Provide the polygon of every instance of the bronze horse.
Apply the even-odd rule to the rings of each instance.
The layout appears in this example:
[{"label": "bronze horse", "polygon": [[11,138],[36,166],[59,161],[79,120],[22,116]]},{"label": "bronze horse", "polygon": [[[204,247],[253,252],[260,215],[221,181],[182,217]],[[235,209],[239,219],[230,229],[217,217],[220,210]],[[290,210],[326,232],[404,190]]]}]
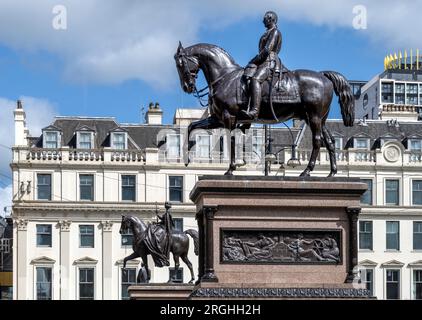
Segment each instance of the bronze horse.
[{"label": "bronze horse", "polygon": [[[150,236],[150,229],[153,224],[147,224],[138,218],[137,217],[128,215],[129,216],[122,216],[122,220],[121,224],[120,233],[121,235],[131,229],[134,236],[132,247],[134,252],[130,255],[124,258],[123,268],[126,268],[127,261],[140,257],[142,258],[143,266],[146,270],[147,276],[146,282],[149,282],[151,275],[148,266],[148,260],[147,258],[148,254],[154,254],[150,249],[149,243],[159,241],[156,239],[148,239]],[[188,258],[189,244],[188,234],[194,239],[194,251],[197,256],[198,254],[198,231],[190,229],[183,232],[173,230],[169,237],[169,250],[173,255],[176,271],[180,265],[179,258],[181,258],[189,268],[191,275],[190,283],[194,282],[194,274],[192,264]],[[138,276],[138,283],[141,275],[141,270]],[[172,278],[168,281],[171,282]]]},{"label": "bronze horse", "polygon": [[[309,176],[313,170],[323,141],[328,150],[330,161],[330,176],[334,176],[337,172],[334,138],[325,125],[329,112],[334,90],[339,99],[344,126],[354,126],[354,97],[350,86],[346,78],[339,73],[330,71],[320,72],[305,70],[296,70],[292,72],[294,80],[298,84],[300,99],[300,103],[273,103],[274,114],[271,110],[271,101],[268,97],[270,82],[264,82],[262,92],[268,96],[264,100],[258,120],[253,122],[268,123],[279,123],[292,119],[304,120],[312,131],[313,147],[309,162],[301,177]],[[237,128],[244,130],[249,128],[252,122],[239,121],[239,111],[248,109],[248,102],[238,102],[236,91],[241,82],[244,71],[225,50],[217,46],[208,44],[197,44],[184,49],[180,42],[177,51],[174,56],[182,88],[186,92],[190,94],[196,92],[196,80],[199,70],[202,70],[209,87],[209,106],[210,116],[205,119],[193,122],[188,126],[188,137],[194,129],[207,129],[226,128],[231,131]],[[236,168],[235,161],[235,145],[234,136],[231,136],[231,156],[229,169],[225,175],[232,175]],[[188,144],[188,152],[192,145]],[[189,159],[184,163],[189,164]]]}]

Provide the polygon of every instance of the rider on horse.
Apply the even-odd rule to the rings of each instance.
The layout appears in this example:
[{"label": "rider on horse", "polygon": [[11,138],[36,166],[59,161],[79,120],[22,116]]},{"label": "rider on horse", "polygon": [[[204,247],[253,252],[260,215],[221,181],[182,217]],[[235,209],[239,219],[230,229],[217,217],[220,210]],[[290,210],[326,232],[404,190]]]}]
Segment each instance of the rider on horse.
[{"label": "rider on horse", "polygon": [[241,117],[251,120],[256,120],[260,112],[261,100],[261,84],[275,74],[280,74],[280,70],[285,71],[278,56],[281,49],[282,41],[282,36],[276,25],[278,18],[275,12],[269,11],[264,14],[263,22],[267,30],[261,38],[259,44],[259,53],[251,60],[246,68],[244,76],[247,79],[251,79],[250,83],[251,101],[251,106],[249,111],[242,111]]}]

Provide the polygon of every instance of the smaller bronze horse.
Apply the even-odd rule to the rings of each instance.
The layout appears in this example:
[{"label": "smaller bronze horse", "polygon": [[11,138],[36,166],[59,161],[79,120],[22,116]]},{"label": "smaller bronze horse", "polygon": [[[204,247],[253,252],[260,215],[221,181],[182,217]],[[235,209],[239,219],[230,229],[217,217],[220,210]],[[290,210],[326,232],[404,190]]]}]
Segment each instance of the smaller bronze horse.
[{"label": "smaller bronze horse", "polygon": [[[129,215],[127,216],[122,216],[120,234],[126,233],[130,229],[134,236],[132,247],[134,252],[130,255],[124,258],[123,268],[126,268],[127,261],[140,257],[143,263],[143,267],[147,272],[147,277],[146,282],[149,282],[151,275],[148,266],[148,261],[147,257],[150,253],[157,267],[169,266],[168,256],[168,252],[160,252],[161,248],[168,248],[168,251],[172,253],[175,264],[175,269],[179,269],[179,258],[181,258],[189,268],[191,275],[190,283],[194,282],[194,274],[192,264],[188,258],[189,244],[189,240],[188,235],[190,235],[194,241],[194,252],[198,256],[198,231],[190,229],[183,232],[172,230],[170,234],[164,234],[163,229],[159,224],[153,223],[146,223],[134,216]],[[138,283],[142,270],[141,268],[138,278]],[[171,282],[173,278],[168,281]]]}]

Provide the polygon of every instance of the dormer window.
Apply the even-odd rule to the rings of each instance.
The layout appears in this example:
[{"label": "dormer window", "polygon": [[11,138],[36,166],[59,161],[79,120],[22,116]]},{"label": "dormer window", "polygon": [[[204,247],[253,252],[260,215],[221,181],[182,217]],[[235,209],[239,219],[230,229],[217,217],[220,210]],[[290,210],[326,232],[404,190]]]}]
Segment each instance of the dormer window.
[{"label": "dormer window", "polygon": [[196,152],[197,157],[202,158],[210,158],[210,152],[211,140],[209,135],[198,135],[196,138],[196,143],[197,147]]},{"label": "dormer window", "polygon": [[77,132],[77,148],[80,149],[92,149],[94,145],[93,136],[94,136],[93,132]]},{"label": "dormer window", "polygon": [[45,148],[49,148],[56,149],[60,147],[59,136],[59,132],[55,131],[44,131],[43,136],[43,147]]},{"label": "dormer window", "polygon": [[363,149],[368,150],[369,148],[369,139],[365,138],[355,138],[354,143],[354,147],[357,149]]},{"label": "dormer window", "polygon": [[126,133],[124,132],[114,132],[112,133],[111,134],[111,147],[112,149],[123,150],[127,149],[127,142]]},{"label": "dormer window", "polygon": [[171,134],[167,135],[167,157],[172,159],[179,158],[180,158],[181,150],[180,139],[180,135],[178,134]]},{"label": "dormer window", "polygon": [[418,139],[410,139],[408,149],[411,151],[422,151],[422,140]]}]

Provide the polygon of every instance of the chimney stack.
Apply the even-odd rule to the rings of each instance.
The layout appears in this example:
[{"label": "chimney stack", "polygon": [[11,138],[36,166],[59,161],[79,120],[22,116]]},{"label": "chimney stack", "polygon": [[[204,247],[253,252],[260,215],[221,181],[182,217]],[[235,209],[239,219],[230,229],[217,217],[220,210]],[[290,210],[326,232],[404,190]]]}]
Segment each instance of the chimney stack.
[{"label": "chimney stack", "polygon": [[27,146],[27,134],[28,134],[26,126],[26,115],[24,110],[23,109],[22,102],[18,99],[16,108],[14,111],[15,136],[14,146]]},{"label": "chimney stack", "polygon": [[155,103],[155,105],[151,102],[149,105],[148,110],[146,113],[146,123],[149,125],[161,125],[162,123],[162,117],[163,113],[158,102]]}]

